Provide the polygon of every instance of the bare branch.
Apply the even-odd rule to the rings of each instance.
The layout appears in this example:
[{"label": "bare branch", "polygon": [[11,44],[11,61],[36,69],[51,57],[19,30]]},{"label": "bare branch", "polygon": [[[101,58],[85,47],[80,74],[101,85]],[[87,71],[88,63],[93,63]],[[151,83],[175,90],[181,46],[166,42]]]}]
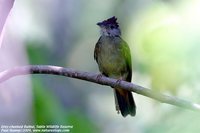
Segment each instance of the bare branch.
[{"label": "bare branch", "polygon": [[47,74],[60,75],[68,77],[75,78],[92,82],[103,85],[111,86],[112,87],[116,87],[116,86],[136,93],[154,99],[163,103],[165,103],[181,107],[187,109],[200,111],[200,105],[198,104],[187,101],[174,97],[165,95],[135,84],[124,81],[119,82],[118,83],[116,79],[112,79],[104,76],[99,76],[99,74],[96,74],[87,72],[83,72],[72,69],[55,66],[45,65],[32,65],[28,66],[25,66],[17,67],[10,69],[4,71],[0,73],[0,83],[1,83],[13,77],[21,75],[36,74]]}]

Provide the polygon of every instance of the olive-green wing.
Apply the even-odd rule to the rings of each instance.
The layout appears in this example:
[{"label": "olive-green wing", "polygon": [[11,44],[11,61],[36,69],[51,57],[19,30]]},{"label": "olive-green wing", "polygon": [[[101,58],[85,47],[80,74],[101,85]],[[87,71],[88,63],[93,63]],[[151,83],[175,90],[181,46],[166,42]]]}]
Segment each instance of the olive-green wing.
[{"label": "olive-green wing", "polygon": [[127,81],[131,82],[132,74],[132,65],[131,54],[130,49],[127,43],[122,39],[121,38],[122,42],[121,40],[121,45],[122,53],[126,61],[127,65],[128,75],[126,79]]}]

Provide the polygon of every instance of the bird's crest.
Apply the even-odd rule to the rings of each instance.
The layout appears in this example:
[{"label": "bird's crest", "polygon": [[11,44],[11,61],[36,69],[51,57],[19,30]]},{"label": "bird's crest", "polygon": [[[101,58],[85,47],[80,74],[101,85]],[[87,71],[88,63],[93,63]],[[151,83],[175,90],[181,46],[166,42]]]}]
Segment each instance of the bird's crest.
[{"label": "bird's crest", "polygon": [[114,16],[110,18],[101,22],[98,22],[97,25],[101,26],[114,25],[117,27],[119,27],[117,20],[118,19]]}]

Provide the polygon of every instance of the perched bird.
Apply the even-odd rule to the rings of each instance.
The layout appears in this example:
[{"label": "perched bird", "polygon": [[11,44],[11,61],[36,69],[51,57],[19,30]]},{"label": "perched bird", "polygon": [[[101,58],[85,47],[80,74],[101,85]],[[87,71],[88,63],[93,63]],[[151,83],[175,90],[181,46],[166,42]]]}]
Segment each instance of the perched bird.
[{"label": "perched bird", "polygon": [[[119,36],[121,36],[121,32],[119,26],[117,22],[117,18],[114,16],[112,17],[96,24],[100,27],[101,35],[97,43],[96,44],[94,52],[94,57],[98,65],[100,71],[103,75],[108,77],[126,81],[131,82],[132,74],[132,67],[130,50],[128,44]],[[116,109],[119,112],[117,113],[121,112],[122,116],[125,117],[129,114],[134,117],[136,113],[136,106],[131,92],[120,88],[116,88],[113,88],[114,92],[115,99]]]}]

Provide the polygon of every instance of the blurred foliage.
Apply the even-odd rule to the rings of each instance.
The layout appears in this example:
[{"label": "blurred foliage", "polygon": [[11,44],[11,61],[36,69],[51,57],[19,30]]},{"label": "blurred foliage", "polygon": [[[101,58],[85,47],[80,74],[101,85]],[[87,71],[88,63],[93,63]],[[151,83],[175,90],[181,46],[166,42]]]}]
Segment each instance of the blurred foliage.
[{"label": "blurred foliage", "polygon": [[[133,41],[134,45],[134,50],[136,54],[136,61],[139,60],[138,62],[141,64],[137,69],[149,75],[151,79],[151,84],[153,89],[160,91],[165,91],[173,93],[175,95],[177,94],[182,86],[191,82],[199,73],[198,69],[200,65],[195,59],[200,57],[197,51],[196,53],[196,49],[199,49],[199,40],[197,36],[200,32],[200,30],[196,29],[197,25],[196,26],[197,22],[200,22],[198,17],[194,15],[196,9],[191,10],[189,5],[184,5],[185,3],[181,6],[180,2],[179,4],[173,5],[176,3],[165,3],[159,2],[153,4],[150,8],[142,12],[138,18],[134,28],[135,32]],[[132,33],[129,35],[133,35],[133,31]]]},{"label": "blurred foliage", "polygon": [[27,46],[26,49],[29,56],[29,63],[32,64],[47,64],[48,62],[48,53],[50,52],[49,49],[46,44],[38,41],[30,41],[30,40],[26,42]]},{"label": "blurred foliage", "polygon": [[89,121],[89,119],[85,117],[82,113],[78,112],[75,109],[73,112],[69,113],[67,118],[68,120],[68,124],[74,125],[72,126],[74,127],[72,131],[72,132],[77,133],[81,133],[79,132],[86,133],[96,133],[100,132],[100,129],[95,126],[93,122]]},{"label": "blurred foliage", "polygon": [[98,130],[96,126],[86,117],[80,112],[74,111],[72,111],[73,109],[64,110],[64,109],[61,105],[58,99],[56,99],[55,95],[51,94],[53,93],[49,91],[46,90],[48,89],[44,89],[45,87],[37,78],[33,76],[32,80],[33,82],[34,106],[35,124],[38,125],[53,125],[51,124],[60,125],[67,125],[71,126],[72,124],[73,128],[70,131],[74,133],[81,133],[79,132],[91,133],[98,132]]},{"label": "blurred foliage", "polygon": [[173,111],[167,114],[163,115],[163,117],[157,121],[153,123],[148,125],[145,131],[147,133],[177,133],[181,131],[181,133],[198,133],[200,129],[200,127],[198,125],[200,121],[199,114],[197,112],[183,111]]},{"label": "blurred foliage", "polygon": [[62,108],[62,107],[59,102],[52,93],[53,92],[47,91],[49,89],[44,89],[45,87],[41,82],[34,77],[33,79],[32,77],[33,85],[34,102],[35,114],[34,112],[35,116],[36,124],[50,124],[65,123],[67,122],[66,115],[66,114]]},{"label": "blurred foliage", "polygon": [[[44,0],[42,4],[35,1],[28,2],[32,11],[28,16],[34,15],[34,19],[30,19],[31,25],[28,33],[30,34],[25,40],[30,64],[48,64],[64,66],[86,71],[93,71],[97,72],[98,68],[93,58],[93,54],[94,46],[99,37],[98,27],[94,24],[115,15],[118,19],[122,33],[122,38],[129,44],[132,54],[134,82],[147,87],[154,89],[163,93],[168,92],[173,95],[177,95],[183,99],[199,101],[200,93],[199,85],[200,67],[199,59],[200,57],[199,47],[200,42],[199,38],[200,32],[199,23],[200,25],[200,4],[199,0],[193,0],[189,1],[185,0],[160,0],[154,1],[150,0],[140,0],[94,1],[90,0],[78,1],[69,0],[65,1],[52,1]],[[145,132],[152,133],[173,133],[180,132],[185,133],[190,132],[195,133],[199,131],[198,123],[200,122],[199,116],[193,112],[187,112],[181,109],[164,104],[159,104],[143,97],[134,94],[137,106],[137,116],[133,118],[123,118],[119,115],[115,115],[116,111],[109,111],[114,108],[109,106],[113,101],[107,101],[106,105],[100,98],[106,99],[100,92],[105,92],[108,90],[103,90],[101,86],[97,86],[81,82],[56,79],[52,83],[48,76],[40,77],[33,76],[34,107],[35,121],[36,124],[55,124],[59,123],[73,125],[73,132],[112,132],[121,129],[125,132],[131,132],[136,131],[139,133]],[[82,97],[81,102],[74,101],[74,96]],[[70,88],[65,92],[61,91],[66,87]],[[69,106],[65,100],[72,101]],[[36,3],[39,5],[33,7]],[[72,104],[76,104],[75,108]],[[126,127],[130,127],[129,131]],[[112,124],[105,124],[108,122]]]},{"label": "blurred foliage", "polygon": [[[41,79],[47,77],[33,76],[32,77],[33,92],[34,98],[34,112],[35,124],[40,125],[50,125],[54,124],[59,125],[71,125],[74,127],[70,131],[74,133],[78,133],[82,132],[89,133],[98,132],[98,130],[95,124],[91,122],[91,120],[85,116],[86,115],[82,112],[72,111],[74,109],[64,109],[60,102],[60,100],[54,95],[50,89],[46,88],[47,87],[43,84]],[[40,45],[36,43],[33,43],[35,44],[29,42],[27,46],[27,51],[29,56],[29,60],[31,64],[44,64],[47,60],[47,53],[48,53],[47,49],[44,45]]]}]

